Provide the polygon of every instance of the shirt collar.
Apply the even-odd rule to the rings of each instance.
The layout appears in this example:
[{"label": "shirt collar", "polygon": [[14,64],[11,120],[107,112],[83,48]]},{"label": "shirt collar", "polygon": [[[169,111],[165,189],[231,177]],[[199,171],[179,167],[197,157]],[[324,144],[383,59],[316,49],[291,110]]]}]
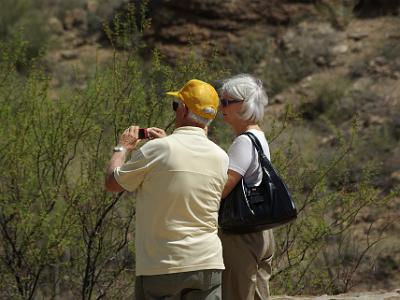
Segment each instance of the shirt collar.
[{"label": "shirt collar", "polygon": [[181,126],[183,127],[176,128],[173,132],[173,134],[184,134],[197,135],[206,137],[206,134],[203,128],[192,126]]}]

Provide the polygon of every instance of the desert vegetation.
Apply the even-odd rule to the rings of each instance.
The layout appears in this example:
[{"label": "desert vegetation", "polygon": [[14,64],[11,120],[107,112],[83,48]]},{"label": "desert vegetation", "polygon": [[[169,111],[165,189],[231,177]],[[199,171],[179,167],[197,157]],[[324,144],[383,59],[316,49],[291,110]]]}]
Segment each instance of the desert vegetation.
[{"label": "desert vegetation", "polygon": [[[189,41],[184,56],[172,61],[146,40],[146,33],[152,26],[147,9],[152,3],[127,4],[123,1],[43,1],[5,0],[0,13],[0,299],[127,299],[133,297],[135,271],[134,246],[135,193],[114,194],[105,192],[103,185],[105,165],[121,131],[129,125],[158,126],[171,133],[173,116],[165,91],[174,89],[192,77],[218,84],[221,78],[239,72],[254,73],[265,81],[272,108],[262,125],[270,143],[273,163],[288,183],[299,211],[296,222],[275,230],[276,250],[271,288],[273,294],[333,294],[376,287],[391,289],[399,269],[400,243],[398,239],[399,187],[395,174],[399,171],[394,155],[399,148],[398,104],[394,104],[382,115],[386,101],[373,81],[383,83],[400,70],[398,44],[389,39],[362,57],[355,55],[347,69],[329,73],[341,60],[328,47],[335,47],[335,32],[343,32],[353,20],[352,6],[335,6],[317,0],[318,22],[327,22],[329,34],[315,32],[317,44],[312,40],[296,41],[296,37],[315,29],[302,27],[303,17],[288,25],[296,34],[280,37],[276,44],[274,34],[263,40],[254,33],[246,35],[240,43],[222,55],[217,47],[210,55],[200,56],[195,45]],[[67,68],[52,64],[51,59],[66,32],[73,33],[76,45],[95,38],[96,44],[90,56],[79,61],[80,67]],[[210,138],[226,149],[234,135],[218,118],[209,130]],[[70,50],[60,53],[67,60],[78,60],[77,54]]]}]

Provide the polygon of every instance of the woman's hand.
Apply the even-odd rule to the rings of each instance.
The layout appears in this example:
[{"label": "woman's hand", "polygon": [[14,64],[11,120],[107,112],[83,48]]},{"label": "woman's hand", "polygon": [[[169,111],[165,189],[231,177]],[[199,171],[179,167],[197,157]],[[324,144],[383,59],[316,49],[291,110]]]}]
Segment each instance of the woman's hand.
[{"label": "woman's hand", "polygon": [[167,135],[164,130],[156,127],[151,127],[146,129],[151,140],[152,139],[166,137]]},{"label": "woman's hand", "polygon": [[140,140],[138,137],[139,126],[131,126],[125,130],[122,134],[119,139],[119,143],[118,144],[126,149],[126,150],[131,151],[136,148],[136,147]]}]

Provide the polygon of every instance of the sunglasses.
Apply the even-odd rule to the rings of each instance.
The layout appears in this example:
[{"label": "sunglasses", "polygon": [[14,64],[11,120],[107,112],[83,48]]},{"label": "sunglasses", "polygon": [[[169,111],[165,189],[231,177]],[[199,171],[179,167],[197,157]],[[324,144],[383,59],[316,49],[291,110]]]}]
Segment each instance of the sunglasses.
[{"label": "sunglasses", "polygon": [[231,104],[243,102],[243,100],[230,100],[222,98],[220,99],[221,101],[221,103],[223,107],[226,107]]},{"label": "sunglasses", "polygon": [[173,101],[172,103],[172,107],[173,111],[175,111],[176,112],[179,106],[179,102],[177,101]]}]

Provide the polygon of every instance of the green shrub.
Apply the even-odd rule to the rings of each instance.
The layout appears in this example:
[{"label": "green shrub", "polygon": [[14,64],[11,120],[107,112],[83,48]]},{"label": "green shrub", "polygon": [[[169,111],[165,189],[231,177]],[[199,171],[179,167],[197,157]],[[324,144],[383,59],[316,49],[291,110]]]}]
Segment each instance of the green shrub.
[{"label": "green shrub", "polygon": [[378,50],[377,54],[385,59],[387,64],[392,68],[392,72],[400,72],[400,46],[398,41],[394,40],[385,40],[382,45]]},{"label": "green shrub", "polygon": [[341,77],[337,77],[326,80],[319,80],[314,82],[311,88],[314,94],[314,99],[308,101],[301,106],[302,115],[306,120],[313,121],[317,119],[325,118],[337,125],[349,120],[353,117],[356,110],[357,104],[354,98],[349,94],[348,89],[350,85],[350,81],[348,79]]},{"label": "green shrub", "polygon": [[275,47],[276,41],[270,36],[250,34],[239,44],[230,46],[232,47],[224,50],[228,53],[226,58],[222,59],[222,64],[228,68],[232,74],[241,73],[256,73],[263,81],[267,89],[268,95],[272,97],[286,88],[290,85],[299,81],[316,70],[316,66],[311,56],[305,55],[301,55],[298,53],[289,53],[287,50]]},{"label": "green shrub", "polygon": [[356,5],[357,5],[357,1],[352,0],[348,1],[331,1],[319,0],[315,2],[315,6],[321,18],[329,20],[333,26],[340,30],[344,30],[354,17],[353,11]]},{"label": "green shrub", "polygon": [[298,82],[316,70],[316,66],[311,57],[305,56],[299,56],[298,54],[288,53],[285,51],[276,50],[269,58],[265,67],[262,71],[261,77],[264,79],[265,84],[268,89],[270,96],[273,96],[284,90],[291,85]]},{"label": "green shrub", "polygon": [[24,0],[4,0],[2,3],[2,8],[0,11],[0,42],[12,39],[16,39],[26,43],[26,51],[25,53],[27,58],[32,58],[37,57],[42,49],[46,48],[49,37],[49,32],[46,24],[48,16],[43,11],[40,1],[35,2]]},{"label": "green shrub", "polygon": [[244,38],[242,42],[234,44],[228,44],[227,48],[222,50],[227,54],[223,62],[231,71],[232,74],[239,73],[251,73],[261,61],[265,58],[266,50],[269,46],[271,39],[264,36],[262,36],[250,33]]},{"label": "green shrub", "polygon": [[[354,165],[363,149],[357,146],[360,132],[357,123],[353,123],[352,132],[349,136],[347,126],[342,130],[336,129],[336,137],[340,142],[333,146],[329,145],[321,146],[318,136],[302,119],[290,118],[286,122],[276,126],[270,125],[265,127],[269,131],[272,161],[287,182],[299,210],[299,217],[293,224],[275,230],[277,249],[274,260],[275,272],[271,280],[272,294],[319,294],[324,293],[333,294],[345,292],[359,283],[358,279],[366,272],[373,272],[375,266],[369,262],[376,246],[381,242],[385,228],[393,221],[386,218],[384,212],[388,210],[387,203],[398,195],[398,191],[384,195],[378,186],[372,185],[379,173],[374,162],[361,165]],[[353,237],[355,230],[360,230],[359,218],[364,209],[375,211],[375,223],[368,232]],[[353,172],[355,168],[360,168],[356,177]],[[390,249],[380,250],[384,253],[389,253]]]}]

